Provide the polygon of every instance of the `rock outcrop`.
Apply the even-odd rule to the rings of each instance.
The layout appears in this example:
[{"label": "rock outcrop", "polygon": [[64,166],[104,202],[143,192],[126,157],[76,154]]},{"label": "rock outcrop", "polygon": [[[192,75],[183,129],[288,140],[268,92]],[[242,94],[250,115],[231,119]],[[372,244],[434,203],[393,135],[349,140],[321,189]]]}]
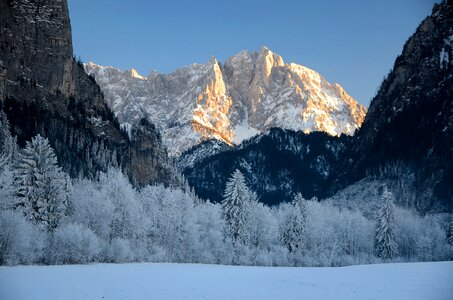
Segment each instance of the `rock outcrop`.
[{"label": "rock outcrop", "polygon": [[86,74],[82,64],[74,60],[67,0],[0,0],[0,103],[11,124],[11,129],[21,145],[38,133],[47,137],[56,152],[61,166],[73,176],[81,176],[95,177],[99,171],[103,171],[110,166],[120,166],[138,184],[157,182],[166,182],[171,176],[166,166],[166,156],[162,147],[159,134],[150,124],[137,122],[135,130],[144,133],[131,140],[126,132],[122,131],[118,122],[104,100],[102,92],[92,77]]}]

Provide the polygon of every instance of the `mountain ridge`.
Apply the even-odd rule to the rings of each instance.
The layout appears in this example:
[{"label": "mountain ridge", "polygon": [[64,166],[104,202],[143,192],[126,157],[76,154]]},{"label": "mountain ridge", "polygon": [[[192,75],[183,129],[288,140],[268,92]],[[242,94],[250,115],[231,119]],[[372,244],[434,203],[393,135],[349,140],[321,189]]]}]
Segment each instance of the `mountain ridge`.
[{"label": "mountain ridge", "polygon": [[107,101],[122,123],[135,123],[140,117],[146,117],[157,126],[162,133],[164,142],[172,155],[176,156],[204,140],[214,138],[232,145],[273,127],[279,127],[307,132],[324,131],[332,135],[352,134],[360,127],[366,113],[366,108],[359,104],[338,84],[330,84],[318,73],[301,65],[285,63],[282,57],[263,46],[258,52],[241,51],[228,59],[223,65],[214,56],[205,64],[194,64],[183,67],[169,74],[160,74],[153,70],[146,78],[132,70],[122,71],[112,67],[104,67],[91,63],[84,64],[86,71],[94,76],[106,96]]}]

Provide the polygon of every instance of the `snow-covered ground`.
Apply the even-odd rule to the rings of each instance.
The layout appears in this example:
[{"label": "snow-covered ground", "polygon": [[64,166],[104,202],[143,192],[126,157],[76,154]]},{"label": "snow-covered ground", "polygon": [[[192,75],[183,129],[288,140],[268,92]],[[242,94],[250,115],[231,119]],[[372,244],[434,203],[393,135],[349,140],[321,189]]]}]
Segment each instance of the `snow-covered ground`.
[{"label": "snow-covered ground", "polygon": [[25,266],[0,268],[0,299],[44,299],[48,300],[57,299],[184,299],[324,299],[418,299],[449,300],[453,299],[453,262],[437,262],[435,263],[416,263],[367,265],[336,268],[292,268],[244,267],[188,264],[106,264],[63,266]]}]

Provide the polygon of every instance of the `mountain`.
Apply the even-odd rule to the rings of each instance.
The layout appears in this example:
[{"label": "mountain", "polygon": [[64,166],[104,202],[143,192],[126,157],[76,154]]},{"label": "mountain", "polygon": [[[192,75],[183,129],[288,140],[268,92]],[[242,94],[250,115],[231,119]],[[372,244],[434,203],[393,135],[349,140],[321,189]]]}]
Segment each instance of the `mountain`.
[{"label": "mountain", "polygon": [[85,64],[86,71],[94,77],[104,93],[108,103],[122,124],[134,124],[144,117],[156,124],[171,155],[176,156],[204,140],[215,139],[233,145],[273,127],[309,132],[322,131],[332,135],[346,134],[351,135],[361,126],[367,110],[355,101],[339,84],[330,84],[317,72],[297,64],[286,64],[281,57],[264,46],[258,52],[242,51],[222,64],[213,57],[207,64],[193,64],[166,75],[153,72],[146,78],[137,74],[135,70],[123,72],[115,68],[98,66],[92,63]]},{"label": "mountain", "polygon": [[435,4],[431,15],[421,22],[416,31],[404,45],[402,53],[397,57],[392,71],[388,74],[371,103],[363,125],[352,142],[346,155],[339,167],[336,182],[333,186],[333,190],[347,186],[369,174],[380,177],[412,177],[408,184],[415,192],[413,205],[422,210],[426,210],[453,206],[453,49],[453,6],[446,2]]},{"label": "mountain", "polygon": [[[196,192],[215,201],[219,201],[229,175],[234,168],[239,168],[245,175],[247,181],[263,202],[274,204],[290,200],[294,192],[302,192],[305,197],[327,198],[341,190],[366,191],[370,182],[375,186],[386,184],[394,193],[398,204],[424,211],[451,211],[453,204],[453,47],[453,10],[451,5],[444,2],[434,6],[432,14],[423,21],[405,44],[402,53],[396,60],[392,71],[388,74],[371,103],[363,125],[353,137],[339,137],[298,133],[282,130],[275,130],[252,139],[234,149],[223,151],[208,157],[193,158],[196,148],[181,156],[180,160],[186,160],[185,156],[196,162],[193,166],[182,164],[186,176]],[[305,155],[306,149],[311,149],[310,156]],[[365,191],[358,198],[366,197]]]},{"label": "mountain", "polygon": [[22,146],[36,134],[40,134],[48,138],[58,157],[59,163],[72,177],[84,176],[92,178],[100,171],[104,171],[110,166],[121,166],[137,185],[156,182],[168,182],[172,176],[166,165],[166,154],[162,145],[159,134],[153,125],[146,121],[138,121],[132,130],[135,135],[131,138],[123,131],[114,115],[106,104],[100,89],[92,77],[86,74],[82,64],[74,60],[67,0],[0,0],[0,107],[6,114],[11,124],[12,133],[18,137],[18,142]]},{"label": "mountain", "polygon": [[[258,195],[261,202],[272,205],[291,200],[295,192],[301,192],[306,198],[319,197],[324,195],[329,186],[331,174],[341,158],[347,142],[350,137],[343,135],[341,137],[331,136],[323,132],[314,132],[309,134],[277,128],[272,128],[266,132],[250,139],[231,149],[220,148],[216,145],[203,144],[194,148],[183,154],[180,158],[180,163],[184,174],[190,185],[193,186],[198,196],[216,202],[221,201],[226,183],[235,169],[240,169],[245,176],[248,186]],[[200,150],[209,153],[213,148],[218,150],[209,155],[199,155]]]},{"label": "mountain", "polygon": [[177,164],[180,169],[184,170],[188,168],[192,168],[198,163],[211,156],[230,150],[234,149],[234,147],[229,145],[222,141],[214,139],[210,139],[212,140],[207,140],[200,143],[194,146],[188,150],[183,153],[177,160]]}]

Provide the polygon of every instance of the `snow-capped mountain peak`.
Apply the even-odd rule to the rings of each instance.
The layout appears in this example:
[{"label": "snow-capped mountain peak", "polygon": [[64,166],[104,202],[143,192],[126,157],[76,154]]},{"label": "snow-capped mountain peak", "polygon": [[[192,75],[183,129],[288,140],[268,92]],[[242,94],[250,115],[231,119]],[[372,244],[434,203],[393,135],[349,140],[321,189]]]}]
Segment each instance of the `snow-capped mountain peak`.
[{"label": "snow-capped mountain peak", "polygon": [[282,57],[263,46],[258,52],[241,51],[222,64],[213,56],[206,64],[193,64],[177,70],[169,74],[160,74],[154,71],[146,78],[138,74],[134,69],[124,72],[115,68],[99,66],[93,63],[86,63],[85,68],[89,74],[93,74],[104,93],[107,101],[122,123],[134,124],[145,116],[161,130],[164,142],[172,155],[176,156],[201,141],[214,138],[232,145],[273,127],[279,127],[307,132],[324,131],[332,135],[351,134],[360,127],[367,110],[355,101],[339,84],[330,84],[318,73],[301,65],[285,63]]},{"label": "snow-capped mountain peak", "polygon": [[137,72],[138,71],[132,68],[130,71],[130,75],[134,78],[140,79],[142,80],[146,80],[146,77],[144,77]]}]

